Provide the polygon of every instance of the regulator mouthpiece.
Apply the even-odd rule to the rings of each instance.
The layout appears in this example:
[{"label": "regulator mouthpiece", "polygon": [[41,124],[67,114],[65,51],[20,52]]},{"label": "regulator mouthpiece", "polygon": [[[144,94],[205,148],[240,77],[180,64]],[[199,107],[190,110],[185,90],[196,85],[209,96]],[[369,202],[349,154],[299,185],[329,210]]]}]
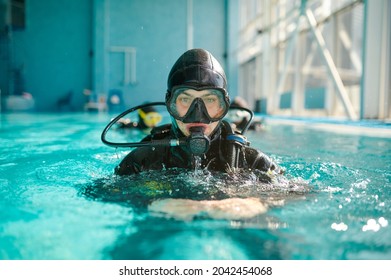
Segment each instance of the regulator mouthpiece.
[{"label": "regulator mouthpiece", "polygon": [[190,130],[191,135],[188,139],[188,146],[192,154],[196,155],[200,155],[204,154],[208,151],[210,143],[210,139],[204,134],[204,128],[200,126],[195,126],[197,127],[191,127]]}]

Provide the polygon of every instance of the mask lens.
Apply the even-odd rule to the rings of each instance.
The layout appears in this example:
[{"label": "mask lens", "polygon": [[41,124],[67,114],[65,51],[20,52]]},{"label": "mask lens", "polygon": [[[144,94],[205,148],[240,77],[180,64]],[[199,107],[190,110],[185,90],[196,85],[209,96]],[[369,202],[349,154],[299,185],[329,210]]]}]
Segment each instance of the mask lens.
[{"label": "mask lens", "polygon": [[227,111],[228,107],[224,92],[218,89],[204,89],[202,95],[194,94],[194,90],[187,88],[180,88],[174,89],[172,97],[169,104],[171,111],[175,118],[180,119],[184,117],[188,112],[195,99],[201,99],[204,104],[207,111],[207,115],[213,120],[219,120],[224,116]]}]

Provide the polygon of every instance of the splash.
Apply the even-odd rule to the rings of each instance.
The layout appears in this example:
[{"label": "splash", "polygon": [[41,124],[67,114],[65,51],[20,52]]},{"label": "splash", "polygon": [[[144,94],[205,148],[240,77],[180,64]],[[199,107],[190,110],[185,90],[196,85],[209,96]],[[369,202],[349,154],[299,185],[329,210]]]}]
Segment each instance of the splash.
[{"label": "splash", "polygon": [[195,177],[199,177],[203,175],[203,171],[201,167],[201,157],[199,156],[194,156],[194,175]]},{"label": "splash", "polygon": [[165,170],[152,170],[128,176],[113,176],[99,179],[80,188],[80,193],[85,196],[97,200],[109,202],[114,202],[139,207],[144,207],[156,200],[172,198],[177,199],[208,200],[218,200],[232,198],[258,198],[264,200],[275,201],[290,198],[301,197],[307,194],[311,191],[311,187],[303,181],[299,181],[289,180],[283,175],[271,178],[268,174],[255,170],[237,170],[233,173],[211,172],[205,169],[197,169],[193,171],[179,168],[173,168]]}]

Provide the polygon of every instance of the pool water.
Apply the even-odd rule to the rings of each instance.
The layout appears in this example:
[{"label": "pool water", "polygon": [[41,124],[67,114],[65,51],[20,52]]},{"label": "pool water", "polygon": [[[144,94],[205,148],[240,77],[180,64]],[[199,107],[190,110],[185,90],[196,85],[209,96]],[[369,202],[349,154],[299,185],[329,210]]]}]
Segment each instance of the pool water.
[{"label": "pool water", "polygon": [[[113,149],[102,144],[100,136],[103,129],[113,116],[102,114],[1,114],[0,193],[0,259],[73,259],[77,260],[124,259],[299,259],[391,259],[391,133],[378,133],[378,128],[355,126],[354,133],[340,125],[334,125],[337,129],[320,127],[314,123],[288,124],[266,119],[265,129],[259,132],[251,131],[246,134],[252,145],[268,154],[286,170],[283,180],[273,187],[253,179],[250,174],[234,177],[189,171],[169,170],[122,178],[113,177],[113,169],[127,153],[128,149]],[[248,219],[215,219],[202,216],[186,220],[176,219],[153,213],[145,206],[155,199],[173,197],[204,199],[218,191],[230,197],[258,197],[269,206],[267,212]],[[142,138],[141,131],[131,135],[135,140]]]}]

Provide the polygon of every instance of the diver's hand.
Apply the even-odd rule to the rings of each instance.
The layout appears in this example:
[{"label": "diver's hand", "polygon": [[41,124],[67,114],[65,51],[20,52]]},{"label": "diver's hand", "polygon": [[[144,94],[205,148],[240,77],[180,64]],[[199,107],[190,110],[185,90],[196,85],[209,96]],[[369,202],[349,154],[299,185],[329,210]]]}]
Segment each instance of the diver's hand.
[{"label": "diver's hand", "polygon": [[207,200],[199,201],[187,199],[164,199],[155,201],[147,208],[152,212],[163,214],[168,217],[183,220],[191,220],[197,216],[206,216],[215,219],[224,219],[235,220],[248,219],[266,212],[268,207],[258,199],[254,198],[228,198],[230,199],[218,200]]}]

